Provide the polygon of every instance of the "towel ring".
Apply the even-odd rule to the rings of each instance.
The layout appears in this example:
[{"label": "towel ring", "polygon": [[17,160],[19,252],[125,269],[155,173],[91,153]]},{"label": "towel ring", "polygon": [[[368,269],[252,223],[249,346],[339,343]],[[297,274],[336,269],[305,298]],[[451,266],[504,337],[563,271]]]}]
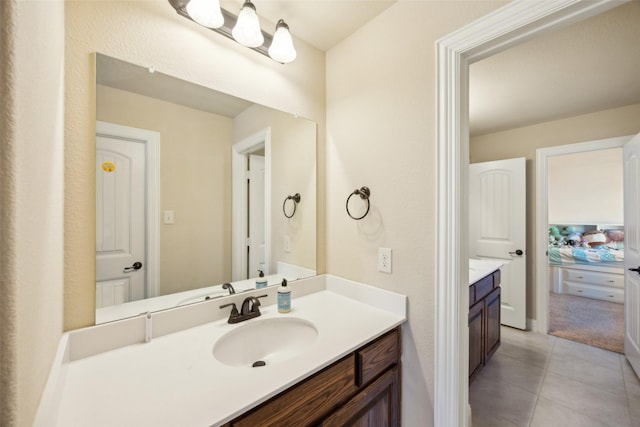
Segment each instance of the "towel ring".
[{"label": "towel ring", "polygon": [[[301,197],[299,193],[296,193],[296,194],[292,196],[290,195],[286,197],[283,203],[283,212],[286,218],[292,218],[294,215],[296,211],[297,205],[300,201]],[[293,201],[293,211],[291,215],[287,215],[286,208],[285,210],[288,199]]]},{"label": "towel ring", "polygon": [[[368,214],[370,207],[370,199],[369,201],[370,193],[370,188],[364,186],[359,189],[355,189],[348,197],[346,203],[346,210],[349,216],[350,217],[355,220],[360,220],[364,218]],[[359,217],[355,217],[350,213],[349,208],[349,202],[352,196],[359,195],[361,199],[366,200],[367,206],[365,213]]]}]

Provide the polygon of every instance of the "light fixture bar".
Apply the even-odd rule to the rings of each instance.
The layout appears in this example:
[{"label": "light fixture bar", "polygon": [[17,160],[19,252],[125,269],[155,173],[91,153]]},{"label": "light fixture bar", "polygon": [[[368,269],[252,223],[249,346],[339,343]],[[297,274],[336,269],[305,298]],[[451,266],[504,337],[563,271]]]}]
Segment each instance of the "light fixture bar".
[{"label": "light fixture bar", "polygon": [[[235,25],[237,20],[237,16],[229,12],[223,8],[220,9],[224,18],[224,24],[218,28],[208,28],[232,40],[235,40],[232,34],[232,30]],[[171,5],[176,11],[180,15],[194,22],[187,12],[186,10],[186,6],[189,0],[168,0]],[[270,57],[268,49],[272,42],[273,36],[261,30],[265,40],[261,46],[250,48],[268,57]]]}]

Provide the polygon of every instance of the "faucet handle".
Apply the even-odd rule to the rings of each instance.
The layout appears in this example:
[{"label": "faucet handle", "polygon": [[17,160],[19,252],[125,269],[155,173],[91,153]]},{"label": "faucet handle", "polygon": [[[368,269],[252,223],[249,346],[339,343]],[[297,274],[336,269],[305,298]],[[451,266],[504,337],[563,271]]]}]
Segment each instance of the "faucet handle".
[{"label": "faucet handle", "polygon": [[219,306],[220,310],[227,307],[232,306],[232,307],[228,321],[228,323],[237,323],[239,320],[240,315],[237,308],[235,303],[227,303],[229,304],[224,304]]},{"label": "faucet handle", "polygon": [[259,298],[264,298],[268,296],[267,294],[263,294],[265,295],[256,296],[252,298],[253,303],[251,308],[251,312],[259,312],[260,303]]}]

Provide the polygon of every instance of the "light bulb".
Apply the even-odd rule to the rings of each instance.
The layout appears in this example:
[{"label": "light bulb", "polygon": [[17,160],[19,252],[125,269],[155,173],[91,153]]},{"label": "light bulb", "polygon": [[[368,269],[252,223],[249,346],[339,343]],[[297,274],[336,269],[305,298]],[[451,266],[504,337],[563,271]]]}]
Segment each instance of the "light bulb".
[{"label": "light bulb", "polygon": [[221,12],[219,0],[190,0],[186,7],[187,12],[194,21],[203,26],[210,28],[220,28],[224,23],[224,18]]},{"label": "light bulb", "polygon": [[287,24],[281,19],[277,22],[275,33],[271,45],[268,50],[269,56],[276,61],[283,63],[289,63],[295,60],[297,54],[293,44],[292,38]]},{"label": "light bulb", "polygon": [[245,1],[238,16],[236,24],[232,30],[232,35],[237,42],[248,47],[257,47],[262,45],[265,40],[261,31],[258,17],[256,13],[255,7],[250,0],[245,0]]}]

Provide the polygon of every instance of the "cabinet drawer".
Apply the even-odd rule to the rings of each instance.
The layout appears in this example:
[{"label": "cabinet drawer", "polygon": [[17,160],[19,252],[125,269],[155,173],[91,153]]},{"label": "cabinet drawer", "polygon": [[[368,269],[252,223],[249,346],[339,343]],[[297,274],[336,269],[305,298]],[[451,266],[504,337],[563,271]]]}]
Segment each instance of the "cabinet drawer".
[{"label": "cabinet drawer", "polygon": [[497,269],[493,274],[493,287],[495,288],[499,287],[499,286],[501,282],[501,270]]},{"label": "cabinet drawer", "polygon": [[473,286],[475,287],[475,301],[478,301],[485,297],[488,293],[492,291],[493,287],[493,275],[489,275],[477,281]]},{"label": "cabinet drawer", "polygon": [[293,387],[254,410],[231,423],[231,426],[263,427],[268,426],[304,426],[311,425],[331,413],[336,407],[344,402],[357,391],[354,381],[354,361],[353,354],[323,371]]},{"label": "cabinet drawer", "polygon": [[624,288],[624,276],[616,274],[586,271],[574,269],[564,269],[564,280],[573,282],[604,286],[619,288]]},{"label": "cabinet drawer", "polygon": [[365,384],[377,376],[390,366],[398,362],[400,347],[398,329],[392,331],[356,352],[356,367],[355,384],[358,386]]}]

